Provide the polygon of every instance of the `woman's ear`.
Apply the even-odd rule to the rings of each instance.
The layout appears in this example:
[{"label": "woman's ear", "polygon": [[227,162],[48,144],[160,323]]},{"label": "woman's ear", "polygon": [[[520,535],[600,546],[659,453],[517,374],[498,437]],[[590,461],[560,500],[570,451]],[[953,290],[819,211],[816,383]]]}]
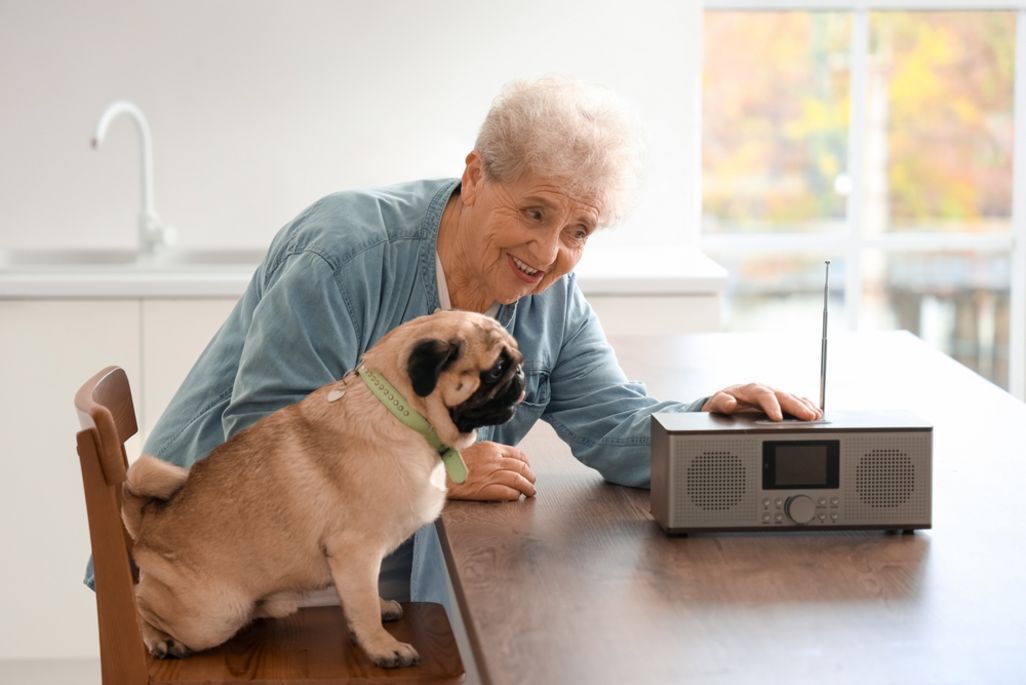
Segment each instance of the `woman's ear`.
[{"label": "woman's ear", "polygon": [[462,202],[466,205],[473,205],[480,191],[484,178],[483,162],[479,154],[476,150],[472,150],[467,156],[465,160],[466,165],[461,180],[460,197]]}]

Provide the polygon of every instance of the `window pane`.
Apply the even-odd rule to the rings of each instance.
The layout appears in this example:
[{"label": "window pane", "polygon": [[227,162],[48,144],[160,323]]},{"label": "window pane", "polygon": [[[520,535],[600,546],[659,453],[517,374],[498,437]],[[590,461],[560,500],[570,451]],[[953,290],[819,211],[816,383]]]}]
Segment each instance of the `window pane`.
[{"label": "window pane", "polygon": [[864,323],[866,328],[907,329],[1000,386],[1007,388],[1008,368],[1010,257],[1006,254],[948,253],[883,254],[878,251],[866,251],[862,272],[865,284]]},{"label": "window pane", "polygon": [[870,48],[869,103],[867,116],[868,232],[894,231],[1010,231],[1012,178],[1015,12],[875,12],[870,14]]},{"label": "window pane", "polygon": [[830,272],[830,313],[831,329],[844,319],[844,300],[845,260],[832,255],[808,253],[753,254],[745,255],[711,252],[709,256],[727,269],[729,275],[724,314],[724,329],[733,331],[771,330],[807,332],[811,341],[818,345],[822,329],[823,294],[825,271],[824,259],[831,259]]},{"label": "window pane", "polygon": [[849,98],[850,13],[820,12],[705,12],[704,17],[703,129],[702,152],[703,232],[831,231],[844,229]]}]

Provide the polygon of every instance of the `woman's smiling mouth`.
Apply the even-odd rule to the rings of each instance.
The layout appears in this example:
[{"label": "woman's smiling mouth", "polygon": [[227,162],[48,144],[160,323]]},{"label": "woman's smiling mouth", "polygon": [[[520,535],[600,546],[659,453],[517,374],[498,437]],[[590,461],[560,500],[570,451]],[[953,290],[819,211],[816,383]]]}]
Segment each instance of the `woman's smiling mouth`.
[{"label": "woman's smiling mouth", "polygon": [[534,284],[540,281],[544,275],[543,271],[532,267],[526,263],[510,254],[507,254],[509,265],[518,278],[527,283]]}]

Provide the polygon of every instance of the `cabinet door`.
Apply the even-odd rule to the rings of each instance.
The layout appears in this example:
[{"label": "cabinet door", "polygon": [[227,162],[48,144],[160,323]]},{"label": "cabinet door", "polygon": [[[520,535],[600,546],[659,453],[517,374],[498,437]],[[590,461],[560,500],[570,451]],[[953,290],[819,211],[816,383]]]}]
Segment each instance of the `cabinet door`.
[{"label": "cabinet door", "polygon": [[596,295],[587,296],[587,300],[595,311],[608,336],[636,334],[657,335],[669,335],[698,332],[712,332],[720,330],[720,298],[717,293],[690,295],[628,295],[624,296]]},{"label": "cabinet door", "polygon": [[[3,429],[3,478],[0,484],[0,540],[4,563],[0,564],[0,659],[79,658],[98,654],[95,598],[80,582],[90,550],[82,482],[74,440],[79,427],[73,401],[80,384],[104,367],[115,363],[125,369],[137,394],[139,374],[139,304],[137,300],[0,300],[0,423]],[[128,444],[130,457],[137,451],[138,438]]]},{"label": "cabinet door", "polygon": [[145,439],[205,347],[226,319],[236,303],[236,299],[169,299],[165,300],[144,300],[142,304],[142,343],[143,384],[140,429]]}]

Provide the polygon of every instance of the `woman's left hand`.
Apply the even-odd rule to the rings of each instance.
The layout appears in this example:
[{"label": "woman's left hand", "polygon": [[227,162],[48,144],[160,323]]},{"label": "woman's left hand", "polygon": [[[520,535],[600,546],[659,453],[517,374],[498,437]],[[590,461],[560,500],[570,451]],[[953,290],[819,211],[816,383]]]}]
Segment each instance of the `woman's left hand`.
[{"label": "woman's left hand", "polygon": [[729,386],[713,395],[702,407],[702,411],[726,414],[731,414],[741,411],[755,409],[763,411],[771,420],[780,421],[785,413],[802,420],[811,421],[821,419],[823,414],[816,404],[807,398],[801,397],[762,384],[750,383]]}]

